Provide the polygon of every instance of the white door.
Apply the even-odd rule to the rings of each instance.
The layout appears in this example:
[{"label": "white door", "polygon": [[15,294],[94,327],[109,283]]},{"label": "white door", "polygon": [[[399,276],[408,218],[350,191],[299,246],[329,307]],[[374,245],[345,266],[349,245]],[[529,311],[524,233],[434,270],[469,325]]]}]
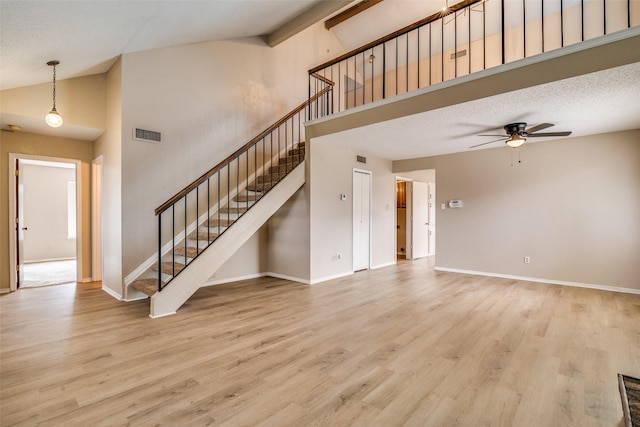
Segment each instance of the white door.
[{"label": "white door", "polygon": [[428,183],[429,194],[428,197],[428,236],[429,234],[428,251],[429,255],[435,255],[435,241],[436,219],[436,206],[435,187],[435,183]]},{"label": "white door", "polygon": [[414,259],[428,256],[429,252],[429,235],[428,185],[429,184],[415,181],[411,183],[412,188],[411,195],[411,225],[412,243],[411,258]]},{"label": "white door", "polygon": [[354,171],[353,176],[353,270],[358,271],[370,268],[370,236],[371,214],[370,200],[371,186],[371,174],[358,171]]}]

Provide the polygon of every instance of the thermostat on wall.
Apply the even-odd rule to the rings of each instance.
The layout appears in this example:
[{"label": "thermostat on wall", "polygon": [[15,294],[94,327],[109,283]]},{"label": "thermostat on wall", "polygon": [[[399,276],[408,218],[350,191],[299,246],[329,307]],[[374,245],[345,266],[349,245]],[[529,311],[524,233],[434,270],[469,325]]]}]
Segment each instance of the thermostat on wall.
[{"label": "thermostat on wall", "polygon": [[449,208],[461,208],[463,204],[461,200],[451,200],[448,202]]}]

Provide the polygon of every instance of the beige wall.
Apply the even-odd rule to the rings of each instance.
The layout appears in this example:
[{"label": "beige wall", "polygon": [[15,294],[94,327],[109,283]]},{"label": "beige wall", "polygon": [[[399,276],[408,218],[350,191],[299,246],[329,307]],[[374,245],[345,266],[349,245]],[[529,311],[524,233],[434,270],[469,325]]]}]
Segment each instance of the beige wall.
[{"label": "beige wall", "polygon": [[[640,149],[640,130],[629,131],[544,142],[529,143],[520,152],[522,164],[512,163],[511,156],[519,153],[504,147],[435,157],[394,162],[394,172],[400,175],[405,171],[435,168],[438,182],[437,203],[437,267],[583,284],[640,290]],[[440,209],[440,204],[452,199],[461,199],[465,205],[460,209]],[[523,264],[524,256],[531,256],[531,264]]]},{"label": "beige wall", "polygon": [[307,283],[310,279],[310,259],[309,252],[310,244],[309,221],[309,168],[306,167],[307,183],[280,209],[272,216],[268,223],[268,244],[266,252],[268,259],[268,272],[274,275],[300,281]]},{"label": "beige wall", "polygon": [[[308,29],[274,48],[269,48],[257,40],[204,43],[123,55],[122,68],[122,271],[125,277],[157,251],[157,220],[154,209],[186,185],[198,177],[307,98],[307,69],[341,52],[341,47],[332,34],[324,29],[321,23]],[[162,145],[135,141],[131,136],[133,127],[161,131],[163,140]]]},{"label": "beige wall", "polygon": [[[368,156],[366,164],[356,162],[356,153],[348,149],[323,142],[321,138],[311,140],[309,162],[310,175],[308,183],[310,190],[310,245],[311,255],[310,274],[312,283],[352,273],[353,269],[353,228],[352,224],[353,198],[353,168],[372,171],[372,196],[371,267],[375,268],[395,263],[395,178],[391,170],[391,161],[379,159]],[[347,196],[347,200],[343,202],[339,196],[344,192]],[[338,253],[342,253],[343,259],[336,258]]]},{"label": "beige wall", "polygon": [[24,262],[76,258],[76,238],[68,239],[68,182],[76,183],[75,168],[66,168],[28,164],[24,164],[20,170],[24,191],[23,199],[24,217],[24,225],[29,228],[24,234]]},{"label": "beige wall", "polygon": [[80,280],[91,279],[90,203],[92,144],[83,141],[19,132],[12,133],[3,131],[0,136],[0,188],[1,192],[0,213],[0,289],[9,289],[10,277],[14,270],[14,266],[10,266],[9,247],[9,205],[14,202],[9,199],[9,153],[23,154],[66,159],[81,160],[80,172],[82,181],[81,195],[82,227],[81,253]]},{"label": "beige wall", "polygon": [[122,127],[121,102],[121,92],[122,66],[119,59],[106,75],[106,117],[105,124],[106,132],[94,142],[93,159],[102,157],[102,193],[101,197],[102,215],[102,247],[102,286],[117,295],[123,296],[122,251],[122,229],[121,172],[122,164],[121,131]]},{"label": "beige wall", "polygon": [[[56,81],[56,108],[64,119],[64,123],[61,131],[71,127],[86,128],[102,131],[105,127],[105,96],[106,74],[94,75]],[[29,125],[35,122],[45,130],[44,117],[52,107],[52,83],[35,85],[5,90],[1,92],[2,103],[0,107],[1,113],[16,116],[15,124],[23,126],[23,130],[28,130]]]}]

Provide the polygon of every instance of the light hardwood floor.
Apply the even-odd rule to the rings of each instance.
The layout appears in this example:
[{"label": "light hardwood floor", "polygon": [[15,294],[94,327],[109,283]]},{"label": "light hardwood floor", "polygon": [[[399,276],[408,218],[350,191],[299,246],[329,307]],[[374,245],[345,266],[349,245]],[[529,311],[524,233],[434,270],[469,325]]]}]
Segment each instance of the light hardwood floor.
[{"label": "light hardwood floor", "polygon": [[589,426],[619,426],[622,416],[616,373],[640,377],[640,296],[432,271],[430,258],[366,272],[312,286],[267,278],[201,289],[175,316],[152,320],[148,316],[148,302],[120,303],[101,291],[98,283],[24,290],[0,297],[1,318],[0,425],[116,426],[120,425],[331,426],[450,426],[454,425]]}]

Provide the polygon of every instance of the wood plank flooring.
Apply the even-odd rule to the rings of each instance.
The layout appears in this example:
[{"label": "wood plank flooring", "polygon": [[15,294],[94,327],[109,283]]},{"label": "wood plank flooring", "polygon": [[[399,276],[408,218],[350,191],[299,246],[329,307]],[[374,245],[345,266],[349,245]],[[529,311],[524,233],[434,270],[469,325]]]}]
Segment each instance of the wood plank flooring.
[{"label": "wood plank flooring", "polygon": [[640,296],[433,271],[431,258],[353,275],[313,286],[266,278],[201,289],[174,317],[148,319],[148,301],[121,303],[101,291],[99,283],[22,290],[0,297],[0,426],[22,425],[107,426],[131,425],[310,426],[500,426],[617,426],[623,418],[616,373],[640,377]]}]

